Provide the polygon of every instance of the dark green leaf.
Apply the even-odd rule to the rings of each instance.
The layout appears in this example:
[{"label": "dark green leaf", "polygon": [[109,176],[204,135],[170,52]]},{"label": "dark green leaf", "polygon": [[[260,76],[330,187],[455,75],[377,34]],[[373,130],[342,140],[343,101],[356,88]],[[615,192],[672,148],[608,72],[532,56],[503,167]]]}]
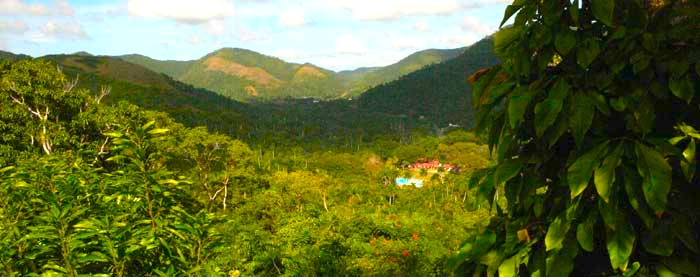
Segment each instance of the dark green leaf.
[{"label": "dark green leaf", "polygon": [[495,233],[492,231],[487,229],[487,230],[475,239],[474,243],[472,256],[474,257],[483,255],[488,252],[496,241],[497,238]]},{"label": "dark green leaf", "polygon": [[575,33],[567,28],[565,28],[560,32],[556,34],[555,41],[555,47],[558,52],[563,56],[567,55],[570,51],[576,44],[576,38]]},{"label": "dark green leaf", "polygon": [[611,26],[613,25],[613,16],[615,5],[615,1],[607,0],[591,0],[590,3],[593,14],[598,20],[606,25]]},{"label": "dark green leaf", "polygon": [[548,254],[546,261],[547,274],[541,276],[570,276],[575,264],[574,260],[578,253],[579,248],[576,244],[576,240],[572,239],[567,239],[564,243],[564,247],[558,250],[554,250]]},{"label": "dark green leaf", "polygon": [[504,25],[506,21],[522,8],[522,5],[508,5],[506,8],[504,16],[499,26],[499,28],[503,27],[503,23]]},{"label": "dark green leaf", "polygon": [[563,78],[559,78],[557,82],[553,85],[549,91],[548,98],[542,102],[538,103],[535,108],[535,128],[538,137],[541,137],[545,132],[556,120],[563,107],[563,102],[570,92],[571,88],[567,81]]},{"label": "dark green leaf", "polygon": [[519,39],[521,35],[523,30],[522,26],[513,26],[509,27],[503,28],[494,34],[494,51],[500,56],[506,56],[506,49],[512,45],[515,41]]},{"label": "dark green leaf", "polygon": [[625,191],[627,195],[629,203],[637,213],[644,223],[647,228],[652,228],[653,222],[653,217],[649,211],[648,207],[643,200],[642,192],[640,191],[641,181],[637,175],[633,174],[631,169],[625,168],[624,173],[624,177],[623,182],[625,186]]},{"label": "dark green leaf", "polygon": [[[599,42],[592,38],[584,41],[581,46],[577,48],[577,62],[581,67],[585,69],[597,58],[600,53],[600,47]],[[604,1],[609,1],[607,0],[601,0]]]},{"label": "dark green leaf", "polygon": [[494,179],[496,186],[501,186],[514,177],[519,173],[523,165],[522,160],[518,159],[512,159],[504,162],[500,164],[496,170]]},{"label": "dark green leaf", "polygon": [[586,189],[593,174],[594,169],[601,163],[600,158],[607,153],[609,141],[600,144],[577,159],[569,168],[567,172],[567,181],[571,191],[571,198],[575,198],[579,195]]},{"label": "dark green leaf", "polygon": [[594,183],[599,196],[608,204],[610,198],[611,188],[615,182],[616,175],[615,170],[621,163],[621,155],[623,151],[622,145],[618,145],[615,150],[610,153],[605,159],[601,165],[595,170],[594,177]]},{"label": "dark green leaf", "polygon": [[671,185],[671,168],[664,158],[661,153],[640,143],[636,143],[636,149],[638,170],[643,179],[643,192],[646,200],[650,207],[656,212],[661,212],[665,210]]},{"label": "dark green leaf", "polygon": [[692,251],[696,254],[700,254],[700,245],[695,237],[697,235],[693,234],[696,233],[695,229],[691,225],[691,219],[688,215],[680,214],[674,214],[671,225],[673,226],[672,231],[675,237],[679,239],[688,249]]},{"label": "dark green leaf", "polygon": [[679,79],[671,78],[669,82],[669,88],[674,95],[689,104],[693,98],[695,93],[692,81],[688,75],[686,75]]},{"label": "dark green leaf", "polygon": [[671,231],[671,227],[670,222],[663,222],[665,223],[658,224],[653,228],[644,232],[642,238],[642,244],[647,251],[655,255],[665,256],[669,256],[673,253],[674,247],[674,238]]},{"label": "dark green leaf", "polygon": [[556,120],[558,115],[562,111],[563,104],[561,100],[553,99],[546,99],[546,100],[537,104],[535,108],[535,126],[536,132],[538,137],[541,137],[545,132]]},{"label": "dark green leaf", "polygon": [[594,240],[594,235],[595,217],[591,214],[582,222],[577,226],[577,232],[576,234],[577,240],[582,249],[589,252],[593,251],[595,247]]},{"label": "dark green leaf", "polygon": [[609,107],[607,102],[606,97],[599,93],[592,91],[587,91],[586,94],[591,100],[594,105],[595,105],[596,109],[605,115],[610,115],[611,111]]},{"label": "dark green leaf", "polygon": [[523,118],[528,106],[532,100],[534,95],[534,91],[529,89],[527,86],[517,86],[514,90],[510,97],[510,101],[508,107],[508,117],[511,128],[515,129],[519,123],[523,120]]},{"label": "dark green leaf", "polygon": [[572,20],[575,25],[575,26],[579,26],[579,0],[574,0],[572,4],[571,5],[570,4],[568,9]]},{"label": "dark green leaf", "polygon": [[569,124],[571,131],[577,145],[581,147],[583,144],[584,139],[593,122],[595,111],[594,105],[588,96],[582,93],[576,93],[572,100],[572,110],[570,111]]},{"label": "dark green leaf", "polygon": [[616,97],[614,98],[610,98],[610,104],[611,106],[615,111],[622,112],[626,109],[627,105],[624,97]]}]

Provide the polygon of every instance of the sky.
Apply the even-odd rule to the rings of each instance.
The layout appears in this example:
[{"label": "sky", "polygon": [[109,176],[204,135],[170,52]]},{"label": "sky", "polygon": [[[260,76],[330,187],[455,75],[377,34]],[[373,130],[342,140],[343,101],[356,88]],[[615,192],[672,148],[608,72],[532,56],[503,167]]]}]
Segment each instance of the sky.
[{"label": "sky", "polygon": [[82,0],[0,0],[0,50],[30,55],[36,57],[49,54],[75,53],[82,50],[95,55],[109,55],[140,54],[163,60],[193,60],[224,47],[244,48],[291,62],[302,63],[308,62],[336,71],[372,66],[383,66],[394,63],[414,52],[430,48],[449,49],[467,46],[496,31],[509,0],[311,0],[303,1],[281,0]]}]

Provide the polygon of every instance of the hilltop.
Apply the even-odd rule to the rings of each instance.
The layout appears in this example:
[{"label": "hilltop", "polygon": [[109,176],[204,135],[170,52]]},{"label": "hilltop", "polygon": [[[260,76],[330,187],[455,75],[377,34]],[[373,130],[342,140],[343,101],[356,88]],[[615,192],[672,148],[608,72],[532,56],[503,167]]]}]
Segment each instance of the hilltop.
[{"label": "hilltop", "polygon": [[455,124],[465,128],[472,127],[473,111],[471,104],[471,88],[467,81],[467,77],[479,69],[497,64],[498,60],[493,51],[493,39],[488,37],[468,47],[457,57],[443,62],[427,66],[421,69],[401,77],[397,80],[377,86],[366,91],[359,99],[359,107],[368,110],[379,110],[392,115],[406,115],[410,117],[421,118],[428,120],[441,127]]},{"label": "hilltop", "polygon": [[369,88],[391,81],[428,65],[451,59],[462,53],[465,48],[441,50],[431,49],[415,53],[394,64],[384,67],[360,68],[355,70],[336,72],[308,63],[300,64],[287,62],[281,59],[241,48],[222,48],[194,61],[162,61],[136,54],[120,56],[118,58],[143,66],[157,72],[166,74],[179,81],[210,90],[239,101],[292,98],[310,98],[325,99],[346,98],[358,96]]}]

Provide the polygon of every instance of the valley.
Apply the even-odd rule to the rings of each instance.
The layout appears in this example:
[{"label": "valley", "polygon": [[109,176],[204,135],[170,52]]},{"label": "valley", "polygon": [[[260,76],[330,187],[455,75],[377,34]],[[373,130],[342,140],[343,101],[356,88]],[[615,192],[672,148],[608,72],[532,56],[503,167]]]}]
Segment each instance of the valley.
[{"label": "valley", "polygon": [[625,276],[700,276],[700,184],[697,149],[700,139],[700,4],[693,1],[471,1],[331,1],[295,6],[288,1],[201,0],[193,1],[128,0],[118,4],[103,2],[0,0],[0,173],[0,276]]}]

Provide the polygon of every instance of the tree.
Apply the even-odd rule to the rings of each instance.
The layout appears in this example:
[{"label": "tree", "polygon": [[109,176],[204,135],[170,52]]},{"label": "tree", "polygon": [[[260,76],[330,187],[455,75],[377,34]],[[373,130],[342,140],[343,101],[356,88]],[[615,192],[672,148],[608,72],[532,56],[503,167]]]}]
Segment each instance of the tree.
[{"label": "tree", "polygon": [[699,92],[700,71],[699,38],[700,6],[697,1],[674,0],[658,1],[617,1],[599,0],[549,1],[517,0],[506,8],[503,23],[515,14],[514,23],[494,34],[494,47],[503,64],[476,72],[471,78],[478,129],[488,133],[489,144],[497,158],[497,164],[474,175],[470,183],[484,196],[492,200],[497,189],[504,186],[506,201],[496,207],[498,215],[481,235],[466,244],[453,260],[462,272],[498,274],[502,276],[529,275],[549,275],[553,276],[621,274],[625,276],[683,274],[693,276],[700,274],[697,265],[700,261],[700,206],[697,201],[700,190],[697,169],[696,146],[700,137],[696,131],[700,125]]},{"label": "tree", "polygon": [[[65,147],[70,140],[67,123],[91,104],[87,90],[75,89],[78,80],[70,81],[48,61],[24,59],[17,62],[1,61],[0,66],[0,104],[3,110],[0,116],[0,128],[5,134],[0,139],[0,143],[8,145],[17,150],[22,150],[28,145],[33,148],[36,144],[47,154],[51,154],[56,146]],[[22,128],[9,128],[13,126]]]}]

